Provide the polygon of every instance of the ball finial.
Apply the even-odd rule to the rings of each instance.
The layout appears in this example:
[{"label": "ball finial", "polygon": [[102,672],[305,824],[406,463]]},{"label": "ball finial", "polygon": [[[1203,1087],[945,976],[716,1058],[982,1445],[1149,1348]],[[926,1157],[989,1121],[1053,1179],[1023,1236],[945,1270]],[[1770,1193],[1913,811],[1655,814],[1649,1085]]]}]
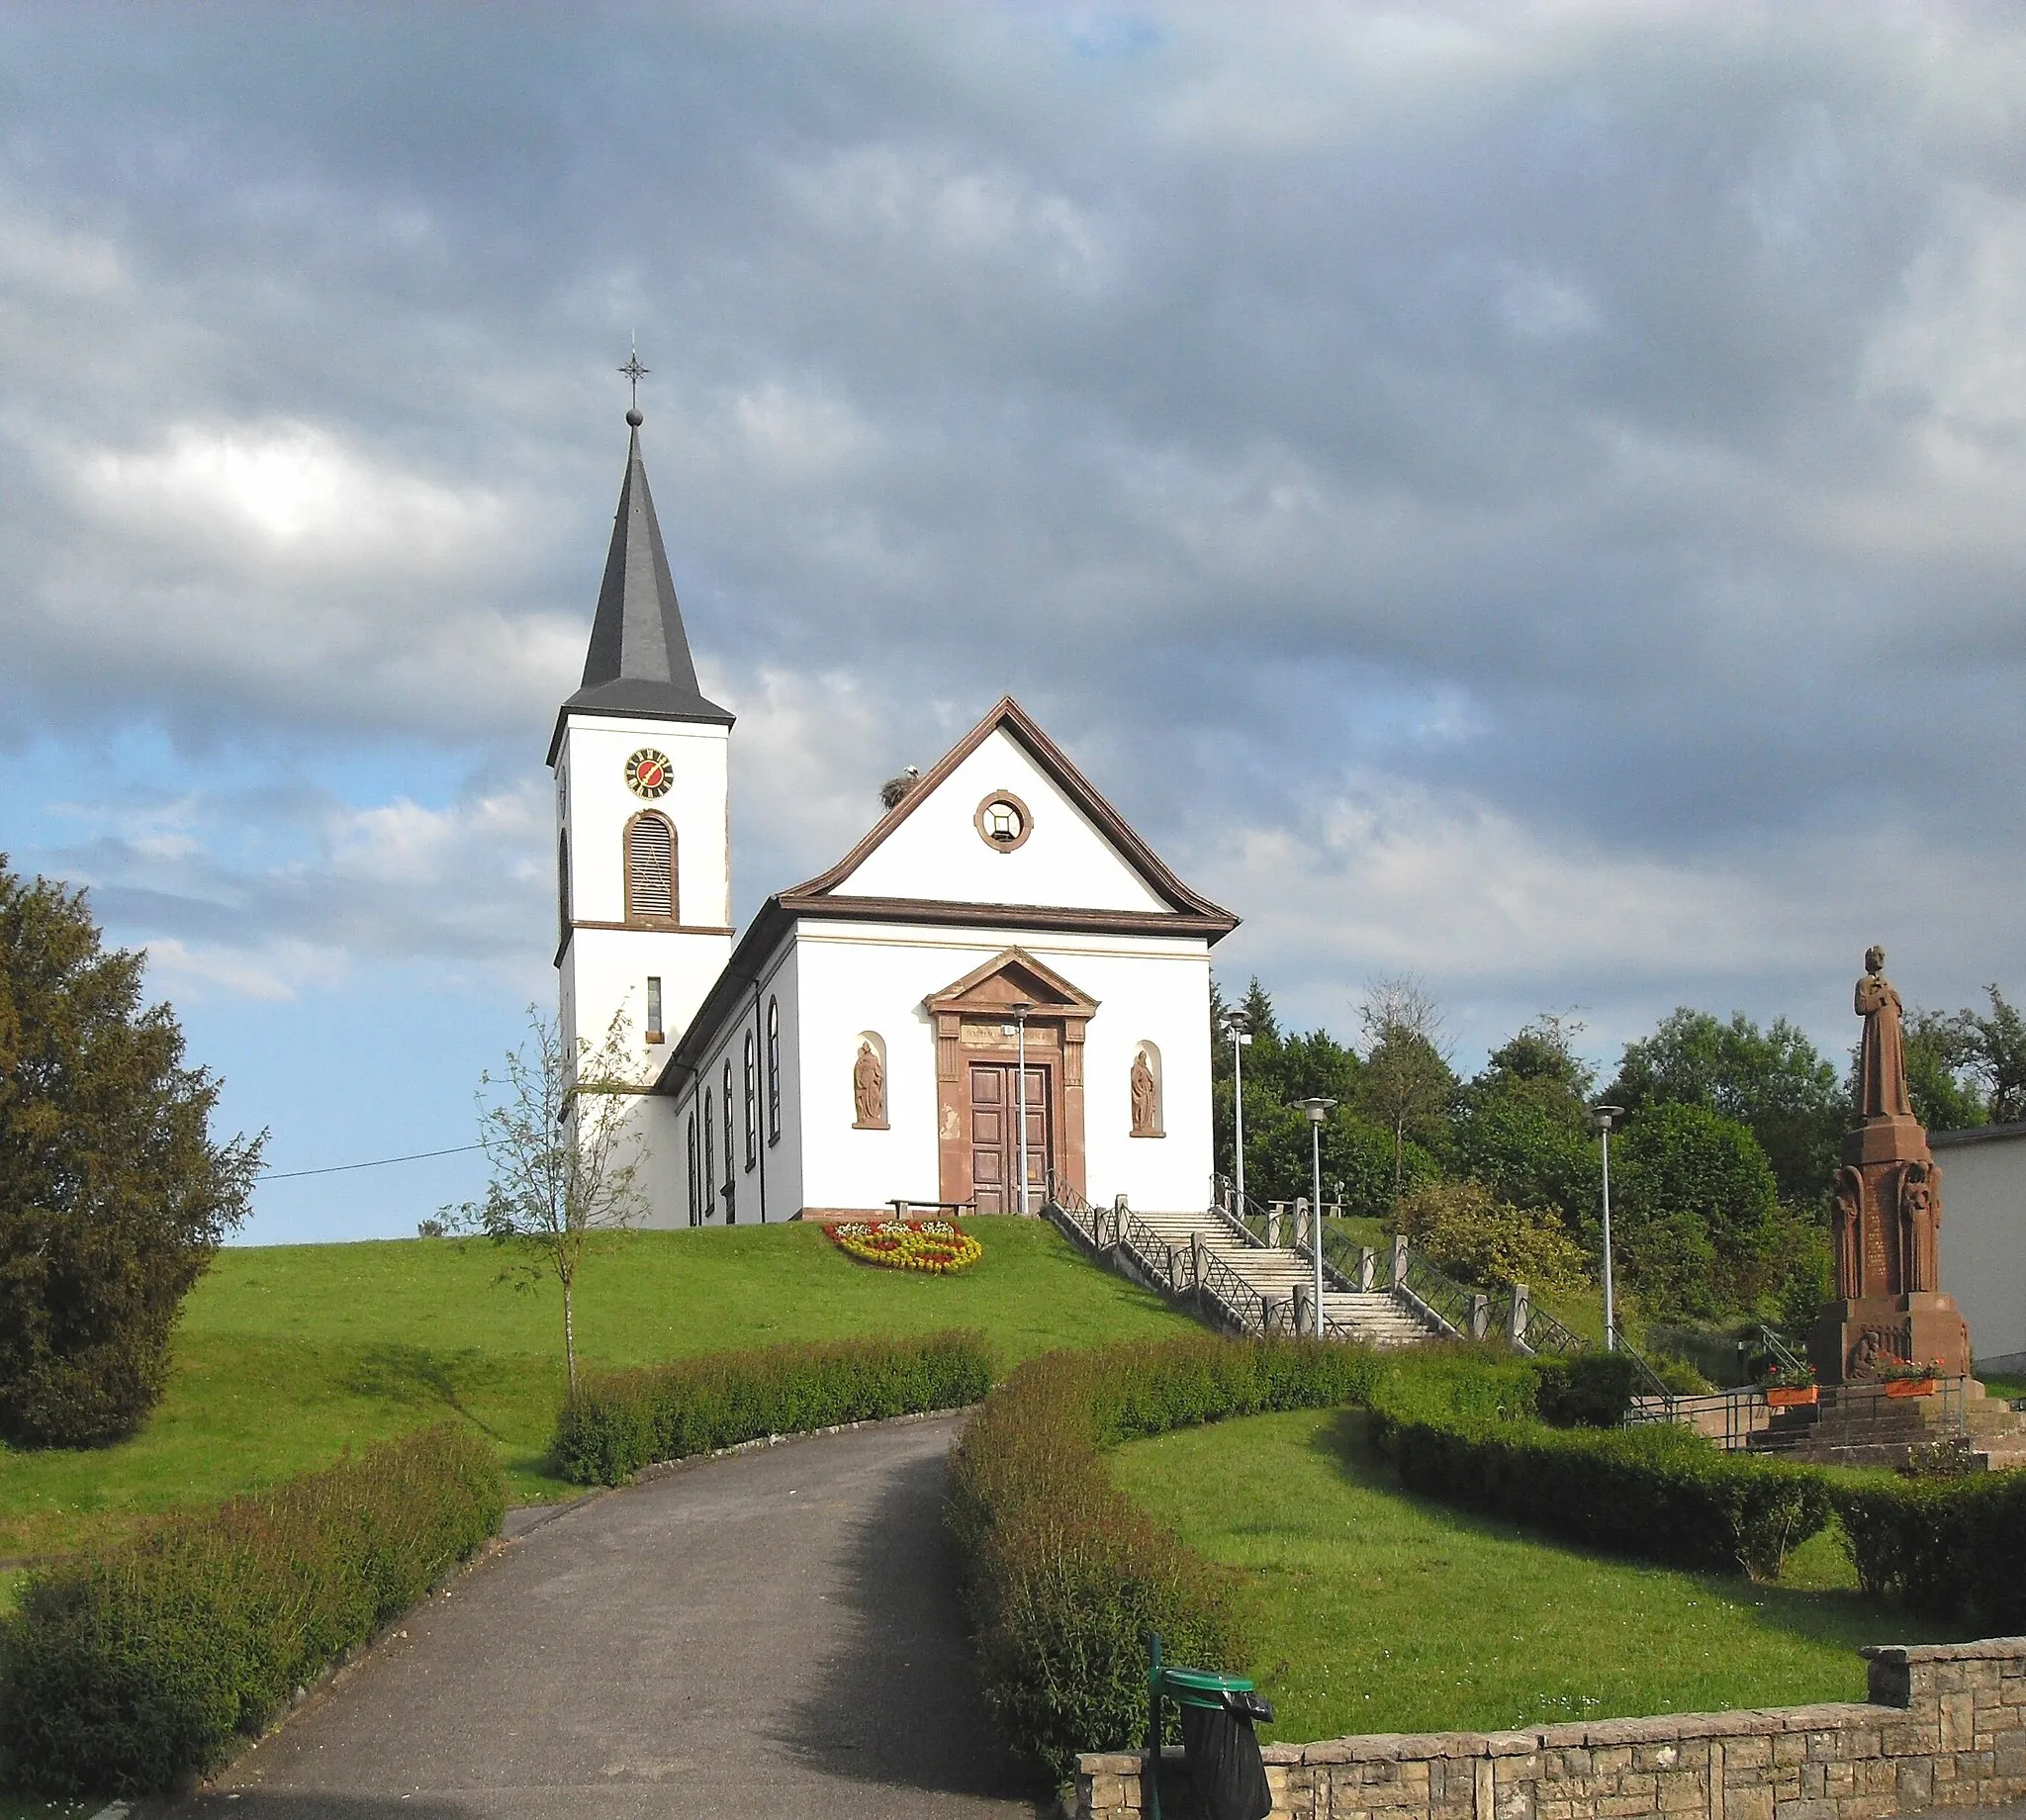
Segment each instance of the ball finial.
[{"label": "ball finial", "polygon": [[641,426],[644,420],[643,415],[637,408],[630,408],[625,414],[625,419],[630,426],[637,428]]}]

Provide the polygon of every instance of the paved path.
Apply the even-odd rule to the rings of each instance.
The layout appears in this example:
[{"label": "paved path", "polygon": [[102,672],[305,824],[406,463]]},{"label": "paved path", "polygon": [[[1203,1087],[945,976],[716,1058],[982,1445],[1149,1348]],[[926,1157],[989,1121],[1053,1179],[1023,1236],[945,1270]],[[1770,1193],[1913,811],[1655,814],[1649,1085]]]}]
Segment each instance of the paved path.
[{"label": "paved path", "polygon": [[954,1416],[812,1438],[706,1463],[561,1511],[436,1597],[206,1792],[172,1809],[185,1820],[392,1820],[393,1815],[519,1820],[732,1816],[985,1820],[1033,1820],[1037,1790],[997,1757],[984,1723],[957,1606],[941,1512]]}]

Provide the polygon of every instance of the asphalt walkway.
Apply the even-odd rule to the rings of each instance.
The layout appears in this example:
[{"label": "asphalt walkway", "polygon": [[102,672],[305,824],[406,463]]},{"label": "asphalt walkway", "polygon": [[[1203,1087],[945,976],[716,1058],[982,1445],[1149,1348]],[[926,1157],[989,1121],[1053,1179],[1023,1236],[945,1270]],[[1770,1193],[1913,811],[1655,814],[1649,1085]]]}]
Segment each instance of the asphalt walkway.
[{"label": "asphalt walkway", "polygon": [[237,1820],[577,1820],[730,1817],[1033,1820],[1040,1791],[998,1756],[983,1716],[957,1604],[941,1513],[955,1416],[804,1439],[705,1463],[571,1507],[522,1535],[421,1609],[207,1790],[167,1811]]}]

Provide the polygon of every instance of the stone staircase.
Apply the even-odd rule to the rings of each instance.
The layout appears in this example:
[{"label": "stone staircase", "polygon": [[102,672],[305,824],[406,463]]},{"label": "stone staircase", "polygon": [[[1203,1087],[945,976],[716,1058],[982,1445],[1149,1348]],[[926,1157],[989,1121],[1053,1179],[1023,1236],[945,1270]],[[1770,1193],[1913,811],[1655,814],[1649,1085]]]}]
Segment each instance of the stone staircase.
[{"label": "stone staircase", "polygon": [[[1069,1209],[1052,1201],[1048,1212],[1083,1244],[1173,1299],[1189,1298],[1221,1323],[1251,1333],[1311,1331],[1314,1263],[1307,1251],[1260,1245],[1218,1211],[1151,1213],[1129,1210]],[[1325,1336],[1384,1348],[1412,1345],[1441,1336],[1441,1326],[1413,1304],[1388,1290],[1350,1291],[1326,1270],[1324,1320]]]}]

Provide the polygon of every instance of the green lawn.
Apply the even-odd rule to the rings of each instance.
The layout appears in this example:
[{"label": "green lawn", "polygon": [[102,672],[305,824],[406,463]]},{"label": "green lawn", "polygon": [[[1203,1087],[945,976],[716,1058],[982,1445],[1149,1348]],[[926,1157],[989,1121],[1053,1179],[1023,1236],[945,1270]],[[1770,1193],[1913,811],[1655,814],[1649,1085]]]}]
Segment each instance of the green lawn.
[{"label": "green lawn", "polygon": [[[472,1423],[497,1441],[516,1501],[541,1502],[578,1493],[546,1475],[542,1458],[564,1387],[559,1292],[551,1285],[526,1293],[499,1281],[503,1254],[482,1239],[226,1249],[185,1305],[167,1396],[135,1440],[99,1451],[0,1452],[0,1561],[54,1552],[177,1502],[209,1501],[326,1462],[345,1449],[446,1416]],[[988,1333],[1006,1365],[1040,1350],[1185,1330],[1190,1323],[1155,1298],[1085,1262],[1047,1223],[1004,1218],[971,1223],[985,1255],[971,1271],[947,1279],[880,1269],[849,1260],[812,1225],[621,1234],[586,1267],[576,1300],[580,1358],[595,1364],[629,1364],[784,1340],[971,1327]]]},{"label": "green lawn", "polygon": [[1862,1698],[1866,1683],[1859,1645],[1951,1635],[1861,1597],[1836,1540],[1825,1535],[1797,1552],[1781,1586],[1662,1569],[1548,1544],[1520,1528],[1403,1494],[1366,1443],[1363,1413],[1338,1410],[1260,1416],[1177,1432],[1121,1448],[1112,1458],[1119,1485],[1200,1552],[1244,1571],[1255,1592],[1262,1647],[1249,1669],[1278,1710],[1270,1736],[1301,1741],[1367,1732],[1501,1728],[1533,1722]]},{"label": "green lawn", "polygon": [[47,1800],[12,1794],[0,1789],[0,1820],[86,1820],[106,1805],[103,1801],[72,1802]]}]

